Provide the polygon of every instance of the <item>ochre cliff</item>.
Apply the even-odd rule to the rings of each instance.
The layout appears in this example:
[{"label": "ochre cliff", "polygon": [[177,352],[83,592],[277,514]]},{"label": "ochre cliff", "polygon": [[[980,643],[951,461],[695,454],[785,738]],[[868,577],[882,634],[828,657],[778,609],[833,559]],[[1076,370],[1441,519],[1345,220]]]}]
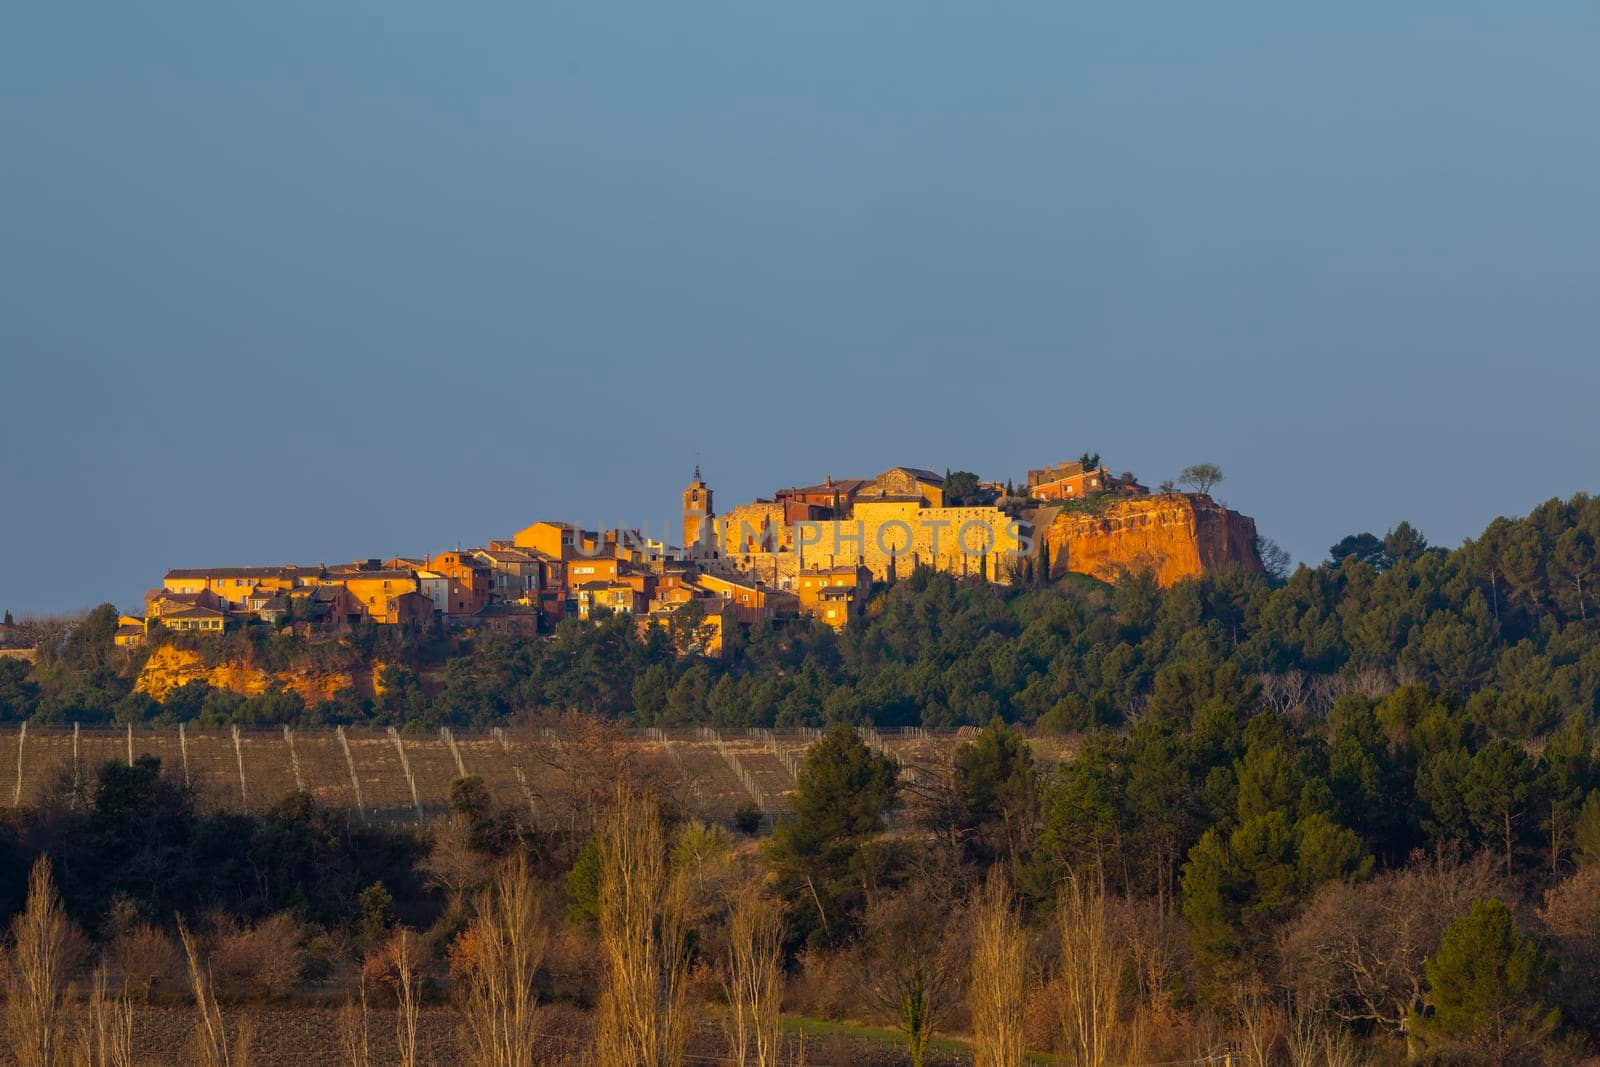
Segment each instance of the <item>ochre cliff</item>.
[{"label": "ochre cliff", "polygon": [[1109,504],[1097,513],[1062,510],[1045,527],[1053,577],[1073,571],[1111,582],[1123,571],[1152,571],[1163,588],[1183,579],[1238,565],[1259,572],[1254,519],[1218,505],[1205,495],[1167,494],[1126,499]]},{"label": "ochre cliff", "polygon": [[208,667],[198,652],[164,645],[153,649],[137,680],[136,689],[160,701],[172,689],[192,681],[203,681],[216,688],[247,696],[260,694],[275,685],[298,693],[308,705],[332,697],[341,690],[352,689],[360,696],[371,697],[377,689],[377,677],[384,665],[375,663],[370,669],[346,670],[303,667],[277,671],[266,670],[249,662],[230,662]]}]

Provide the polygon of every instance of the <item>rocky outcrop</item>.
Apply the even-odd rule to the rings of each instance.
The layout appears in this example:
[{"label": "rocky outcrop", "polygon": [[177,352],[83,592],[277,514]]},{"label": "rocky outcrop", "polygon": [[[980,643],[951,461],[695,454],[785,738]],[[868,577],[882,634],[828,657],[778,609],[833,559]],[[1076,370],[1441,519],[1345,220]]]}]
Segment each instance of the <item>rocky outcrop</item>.
[{"label": "rocky outcrop", "polygon": [[1254,519],[1221,506],[1202,494],[1166,494],[1130,498],[1109,503],[1096,512],[1061,509],[1051,518],[1040,515],[1049,549],[1052,577],[1075,572],[1112,582],[1123,571],[1151,571],[1163,588],[1178,581],[1235,566],[1260,571]]},{"label": "rocky outcrop", "polygon": [[368,697],[374,695],[382,665],[374,665],[369,669],[349,670],[302,667],[274,671],[264,669],[249,662],[229,662],[207,667],[200,652],[163,645],[153,649],[136,682],[136,689],[157,700],[163,699],[170,690],[192,681],[204,681],[213,687],[246,696],[257,695],[275,686],[297,692],[308,705],[330,698],[342,690],[353,689],[358,695]]}]

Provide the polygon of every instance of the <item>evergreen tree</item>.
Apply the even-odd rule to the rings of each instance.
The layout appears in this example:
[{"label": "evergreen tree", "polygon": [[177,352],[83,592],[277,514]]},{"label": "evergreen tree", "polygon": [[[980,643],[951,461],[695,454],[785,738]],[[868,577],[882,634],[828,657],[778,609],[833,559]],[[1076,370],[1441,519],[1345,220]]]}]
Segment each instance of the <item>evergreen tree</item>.
[{"label": "evergreen tree", "polygon": [[1408,522],[1402,521],[1387,532],[1382,543],[1384,555],[1390,563],[1408,562],[1417,559],[1428,549],[1427,539]]},{"label": "evergreen tree", "polygon": [[1411,1028],[1430,1049],[1447,1054],[1454,1048],[1488,1058],[1490,1062],[1505,1064],[1527,1062],[1535,1051],[1560,1025],[1560,1011],[1544,1000],[1555,967],[1531,939],[1521,936],[1506,905],[1496,898],[1478,901],[1445,931],[1438,949],[1425,963],[1428,1011],[1413,1013]]},{"label": "evergreen tree", "polygon": [[848,921],[858,911],[864,897],[860,880],[851,876],[854,859],[868,840],[882,830],[884,816],[896,800],[898,765],[892,757],[871,752],[852,725],[835,724],[810,749],[798,775],[792,799],[793,815],[780,821],[766,847],[766,859],[792,903],[796,925],[835,943],[849,934]]},{"label": "evergreen tree", "polygon": [[1538,768],[1519,745],[1505,740],[1496,740],[1472,757],[1463,786],[1463,800],[1470,818],[1486,839],[1496,841],[1503,851],[1505,870],[1509,878],[1512,872],[1514,847],[1519,839],[1529,812],[1538,806],[1539,781]]},{"label": "evergreen tree", "polygon": [[969,743],[959,746],[955,756],[956,783],[960,804],[956,827],[971,837],[979,864],[984,866],[1003,858],[1016,870],[1020,852],[1034,820],[1038,802],[1038,776],[1027,740],[996,718]]},{"label": "evergreen tree", "polygon": [[1330,547],[1329,552],[1330,561],[1335,567],[1348,558],[1353,557],[1374,567],[1379,570],[1387,569],[1391,561],[1384,548],[1384,542],[1370,532],[1349,535]]},{"label": "evergreen tree", "polygon": [[1590,790],[1584,801],[1575,821],[1574,832],[1574,846],[1579,863],[1586,867],[1600,864],[1600,789]]}]

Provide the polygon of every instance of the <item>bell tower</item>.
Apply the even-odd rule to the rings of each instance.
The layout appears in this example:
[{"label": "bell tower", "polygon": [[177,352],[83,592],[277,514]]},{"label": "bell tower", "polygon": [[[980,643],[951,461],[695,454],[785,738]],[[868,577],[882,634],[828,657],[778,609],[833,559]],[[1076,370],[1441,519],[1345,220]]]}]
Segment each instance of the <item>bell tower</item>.
[{"label": "bell tower", "polygon": [[683,546],[687,555],[710,555],[715,553],[714,518],[713,492],[704,482],[697,462],[694,469],[692,481],[683,494]]}]

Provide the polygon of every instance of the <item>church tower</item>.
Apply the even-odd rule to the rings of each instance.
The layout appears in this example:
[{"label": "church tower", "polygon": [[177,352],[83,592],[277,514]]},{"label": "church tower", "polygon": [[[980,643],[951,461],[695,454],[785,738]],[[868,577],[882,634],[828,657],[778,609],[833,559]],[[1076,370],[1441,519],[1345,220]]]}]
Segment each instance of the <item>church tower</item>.
[{"label": "church tower", "polygon": [[683,494],[683,548],[688,555],[705,555],[714,554],[715,548],[713,492],[704,482],[698,464],[696,464],[691,482]]}]

